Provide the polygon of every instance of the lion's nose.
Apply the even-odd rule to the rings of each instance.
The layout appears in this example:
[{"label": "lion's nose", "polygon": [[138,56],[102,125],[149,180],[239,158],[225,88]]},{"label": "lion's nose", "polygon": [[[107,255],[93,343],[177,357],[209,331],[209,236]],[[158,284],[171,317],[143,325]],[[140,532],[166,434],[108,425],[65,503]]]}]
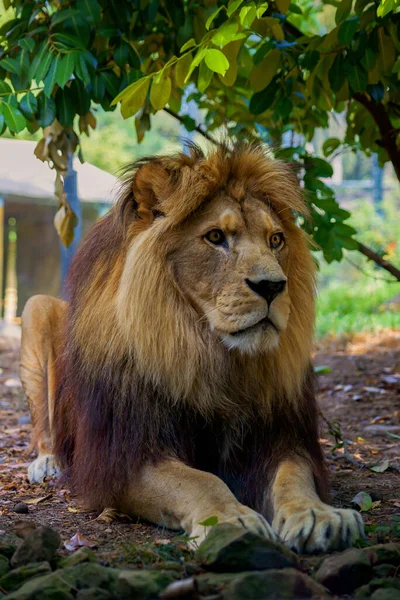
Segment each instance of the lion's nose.
[{"label": "lion's nose", "polygon": [[245,281],[249,288],[267,301],[268,305],[272,303],[272,302],[278,295],[284,291],[286,284],[286,280],[276,281],[266,280],[266,279],[256,282],[246,279]]}]

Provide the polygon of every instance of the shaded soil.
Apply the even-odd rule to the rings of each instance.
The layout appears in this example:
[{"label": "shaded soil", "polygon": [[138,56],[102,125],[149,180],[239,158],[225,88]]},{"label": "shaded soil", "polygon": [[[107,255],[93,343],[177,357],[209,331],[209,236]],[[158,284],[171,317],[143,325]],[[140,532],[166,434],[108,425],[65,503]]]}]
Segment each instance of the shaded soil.
[{"label": "shaded soil", "polygon": [[[332,475],[332,501],[335,506],[349,507],[354,496],[361,491],[367,492],[376,504],[364,515],[371,543],[400,539],[400,523],[393,518],[400,514],[400,332],[387,331],[379,334],[358,336],[345,343],[330,342],[320,346],[315,355],[315,364],[329,366],[332,372],[319,376],[322,442]],[[133,543],[145,548],[147,543],[156,540],[160,546],[177,534],[143,523],[129,521],[106,523],[96,520],[97,515],[85,512],[75,503],[68,490],[57,488],[52,481],[41,485],[29,485],[26,478],[27,466],[34,456],[29,447],[30,426],[29,413],[18,376],[18,344],[0,339],[0,530],[9,530],[19,519],[32,520],[38,524],[49,525],[58,531],[64,543],[77,533],[97,547],[99,558],[106,563],[115,564],[141,562]],[[16,503],[28,502],[28,514],[15,513]],[[377,466],[382,472],[370,470]],[[331,431],[336,431],[336,441]]]}]

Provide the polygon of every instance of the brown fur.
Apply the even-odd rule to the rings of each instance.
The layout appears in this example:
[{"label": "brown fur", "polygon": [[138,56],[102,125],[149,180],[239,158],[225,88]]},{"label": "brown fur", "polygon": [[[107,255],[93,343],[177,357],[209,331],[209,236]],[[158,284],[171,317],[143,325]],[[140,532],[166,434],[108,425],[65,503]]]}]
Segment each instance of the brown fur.
[{"label": "brown fur", "polygon": [[[70,307],[68,316],[67,337],[55,415],[55,452],[58,460],[68,473],[73,486],[92,507],[117,506],[129,482],[145,463],[175,456],[191,466],[219,475],[245,504],[265,511],[267,487],[282,456],[301,455],[310,463],[320,494],[325,495],[326,481],[321,452],[318,443],[316,408],[309,360],[312,340],[314,313],[314,266],[305,234],[295,225],[294,214],[307,212],[295,177],[288,166],[269,157],[261,146],[243,144],[232,149],[223,145],[207,158],[194,146],[190,154],[141,160],[128,171],[118,205],[94,227],[74,261],[69,280]],[[288,280],[291,310],[286,330],[281,333],[278,349],[247,355],[219,344],[193,306],[177,287],[168,262],[180,229],[213,198],[222,193],[234,198],[239,204],[250,196],[270,209],[283,226],[289,249],[282,262]]]}]

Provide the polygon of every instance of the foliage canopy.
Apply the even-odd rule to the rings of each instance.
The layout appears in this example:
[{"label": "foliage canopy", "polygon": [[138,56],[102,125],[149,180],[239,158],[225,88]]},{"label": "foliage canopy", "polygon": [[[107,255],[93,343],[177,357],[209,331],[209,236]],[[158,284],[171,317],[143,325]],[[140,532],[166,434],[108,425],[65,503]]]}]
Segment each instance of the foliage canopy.
[{"label": "foliage canopy", "polygon": [[[0,132],[44,129],[44,137],[37,151],[38,156],[54,163],[59,170],[64,169],[66,153],[78,143],[77,133],[88,132],[97,125],[93,108],[100,104],[107,112],[120,102],[124,118],[134,117],[138,142],[150,128],[152,115],[163,108],[183,122],[188,131],[199,128],[191,117],[179,115],[183,98],[193,100],[204,113],[207,134],[221,127],[236,136],[261,139],[283,148],[276,153],[296,164],[308,193],[313,220],[303,225],[322,249],[327,261],[341,260],[343,248],[361,249],[354,237],[356,231],[346,223],[351,214],[338,206],[333,192],[323,180],[332,175],[331,158],[345,146],[370,154],[377,153],[381,164],[391,161],[400,179],[400,17],[398,0],[350,0],[315,2],[308,0],[278,0],[268,2],[245,0],[38,0],[3,0],[6,11],[0,20]],[[311,156],[306,148],[317,128],[327,128],[332,113],[345,113],[345,134],[324,140],[323,157]],[[328,10],[332,24],[324,34],[318,18]]]}]

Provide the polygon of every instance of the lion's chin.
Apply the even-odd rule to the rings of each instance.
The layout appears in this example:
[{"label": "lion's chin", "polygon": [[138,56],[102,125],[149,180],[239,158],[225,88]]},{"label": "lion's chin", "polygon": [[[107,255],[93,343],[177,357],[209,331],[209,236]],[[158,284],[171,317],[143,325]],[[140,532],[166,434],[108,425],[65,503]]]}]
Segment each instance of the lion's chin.
[{"label": "lion's chin", "polygon": [[260,352],[269,352],[274,350],[278,347],[280,338],[278,330],[272,325],[266,328],[262,327],[253,328],[249,331],[244,330],[234,334],[220,334],[223,343],[229,350],[236,349],[245,354],[256,354]]}]

